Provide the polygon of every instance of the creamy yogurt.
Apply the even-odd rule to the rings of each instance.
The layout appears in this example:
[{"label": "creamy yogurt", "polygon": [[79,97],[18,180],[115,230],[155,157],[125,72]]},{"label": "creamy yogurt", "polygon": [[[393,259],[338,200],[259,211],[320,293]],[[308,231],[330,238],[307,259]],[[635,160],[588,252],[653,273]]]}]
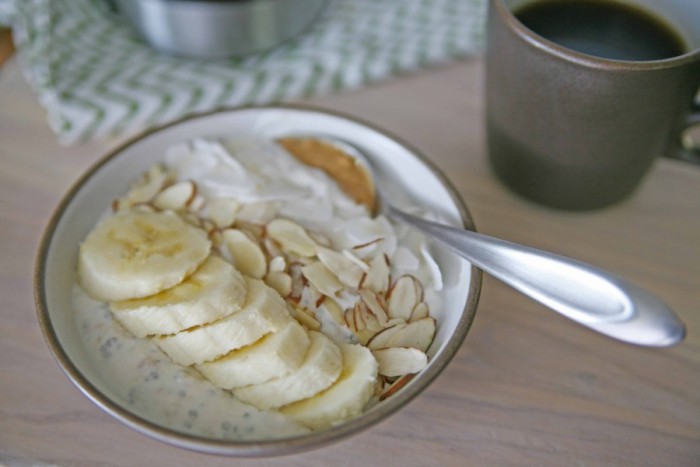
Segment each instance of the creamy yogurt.
[{"label": "creamy yogurt", "polygon": [[[349,199],[324,172],[304,165],[273,142],[253,139],[222,141],[199,139],[173,146],[165,156],[165,165],[176,172],[179,180],[193,180],[206,198],[231,197],[244,204],[237,217],[248,217],[248,221],[264,223],[274,217],[286,217],[327,238],[337,251],[381,239],[368,247],[353,251],[361,258],[385,253],[391,258],[392,278],[411,273],[422,282],[429,306],[434,309],[440,305],[440,291],[443,287],[442,275],[425,240],[410,229],[394,225],[382,216],[372,219],[366,208]],[[133,336],[113,318],[107,304],[93,300],[76,284],[73,293],[75,319],[86,351],[95,369],[127,409],[156,424],[185,433],[216,439],[235,440],[259,440],[281,438],[304,434],[310,431],[274,411],[264,412],[239,401],[229,392],[216,388],[195,370],[174,363],[150,341]],[[322,330],[334,340],[348,340],[351,336],[321,312]],[[338,300],[348,307],[357,298],[349,295]]]},{"label": "creamy yogurt", "polygon": [[135,337],[123,328],[113,317],[106,303],[93,300],[77,284],[73,291],[75,318],[87,354],[93,366],[103,380],[120,399],[125,408],[156,424],[182,432],[216,439],[235,440],[255,440],[281,438],[310,432],[277,412],[263,412],[239,401],[229,392],[217,388],[205,379],[194,369],[176,364],[149,340]]},{"label": "creamy yogurt", "polygon": [[[303,164],[272,141],[251,138],[225,141],[197,139],[170,147],[165,157],[166,165],[177,172],[179,178],[195,180],[203,193],[209,197],[229,197],[242,201],[244,214],[247,206],[255,206],[248,211],[258,215],[263,212],[262,218],[250,218],[251,221],[263,223],[274,217],[287,217],[314,232],[321,234],[330,240],[337,251],[383,239],[366,248],[354,249],[353,253],[364,259],[385,253],[392,259],[392,277],[408,274],[414,275],[424,286],[434,305],[439,305],[436,292],[443,288],[442,275],[423,236],[405,225],[395,225],[382,215],[372,218],[366,207],[350,199],[326,173]],[[417,210],[405,205],[406,210],[431,220],[438,220],[434,213]]]}]

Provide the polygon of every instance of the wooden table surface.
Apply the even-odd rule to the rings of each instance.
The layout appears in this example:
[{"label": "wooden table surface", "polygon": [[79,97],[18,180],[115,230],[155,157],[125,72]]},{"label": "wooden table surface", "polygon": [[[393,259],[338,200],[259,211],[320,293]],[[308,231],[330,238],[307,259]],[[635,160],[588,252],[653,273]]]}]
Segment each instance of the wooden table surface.
[{"label": "wooden table surface", "polygon": [[13,59],[0,72],[0,317],[0,465],[117,466],[272,465],[276,466],[381,465],[412,466],[457,465],[613,465],[700,466],[700,167],[673,160],[660,160],[634,197],[617,206],[591,213],[567,213],[535,206],[509,193],[488,171],[483,136],[482,62],[478,59],[401,78],[347,94],[312,100],[313,104],[354,114],[401,136],[430,156],[454,183],[470,207],[480,231],[581,259],[615,272],[661,296],[686,322],[689,335],[681,345],[667,349],[646,349],[619,343],[587,330],[534,303],[491,278],[485,276],[478,314],[468,338],[452,363],[427,391],[393,417],[361,434],[331,446],[303,454],[264,460],[232,460],[182,450],[147,438],[109,417],[84,397],[61,372],[43,340],[35,314],[32,293],[33,263],[41,232],[57,202],[78,176],[117,141],[100,141],[72,147],[60,147],[45,122],[45,115]]}]

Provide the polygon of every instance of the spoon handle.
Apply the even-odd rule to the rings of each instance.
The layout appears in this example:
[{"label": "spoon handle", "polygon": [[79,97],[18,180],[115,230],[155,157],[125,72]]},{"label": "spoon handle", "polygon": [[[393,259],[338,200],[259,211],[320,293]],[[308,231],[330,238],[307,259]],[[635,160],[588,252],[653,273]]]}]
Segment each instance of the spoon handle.
[{"label": "spoon handle", "polygon": [[638,345],[659,347],[674,345],[685,337],[685,327],[670,308],[652,294],[609,273],[582,262],[540,250],[520,245],[481,234],[428,221],[409,214],[390,206],[385,206],[385,214],[413,226],[439,241],[479,268],[539,302],[573,320],[607,336]]}]

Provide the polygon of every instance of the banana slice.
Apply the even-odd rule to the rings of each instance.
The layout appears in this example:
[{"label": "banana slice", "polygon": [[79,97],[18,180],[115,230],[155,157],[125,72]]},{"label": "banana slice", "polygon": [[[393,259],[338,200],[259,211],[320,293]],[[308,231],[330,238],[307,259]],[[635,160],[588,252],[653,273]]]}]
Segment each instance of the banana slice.
[{"label": "banana slice", "polygon": [[343,369],[337,381],[330,387],[317,395],[281,408],[280,412],[290,417],[298,423],[312,429],[319,429],[326,428],[358,415],[362,412],[373,394],[378,372],[378,365],[376,360],[369,349],[357,344],[340,344],[343,361]]},{"label": "banana slice", "polygon": [[186,330],[172,335],[154,338],[154,342],[177,363],[187,366],[213,360],[232,351],[253,343],[268,333],[278,331],[284,327],[293,319],[286,308],[286,304],[279,294],[260,280],[246,277],[247,291],[246,303],[241,310],[217,321],[198,327]]},{"label": "banana slice", "polygon": [[291,320],[287,326],[278,332],[271,333],[249,346],[234,351],[216,360],[197,365],[197,369],[216,386],[225,389],[263,383],[274,378],[282,377],[296,370],[303,362],[310,345],[310,339],[306,330],[295,320]]},{"label": "banana slice", "polygon": [[233,389],[233,393],[242,401],[250,404],[262,410],[277,408],[304,399],[311,397],[329,387],[337,380],[342,368],[342,356],[337,345],[320,332],[310,331],[309,335],[311,342],[309,350],[303,363],[296,371],[288,375],[259,384]]},{"label": "banana slice", "polygon": [[117,320],[137,337],[174,334],[183,330],[215,321],[240,310],[246,299],[247,287],[244,277],[228,262],[216,256],[210,256],[193,274],[176,286],[149,297],[115,302],[111,303],[110,308]]},{"label": "banana slice", "polygon": [[197,269],[209,255],[211,246],[205,232],[186,223],[173,212],[148,212],[126,211],[117,213],[98,224],[89,234],[80,248],[78,271],[80,283],[93,298],[104,301],[117,301],[150,296],[177,285]]}]

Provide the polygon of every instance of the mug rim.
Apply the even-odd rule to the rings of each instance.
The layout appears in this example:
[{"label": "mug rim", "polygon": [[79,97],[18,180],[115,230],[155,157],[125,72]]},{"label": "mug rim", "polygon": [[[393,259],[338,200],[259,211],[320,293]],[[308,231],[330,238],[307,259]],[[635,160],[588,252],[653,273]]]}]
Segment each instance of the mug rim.
[{"label": "mug rim", "polygon": [[610,59],[580,52],[561,45],[533,31],[522,23],[502,0],[490,0],[490,5],[495,8],[497,13],[518,37],[530,45],[544,52],[569,62],[590,68],[630,70],[656,70],[672,68],[700,61],[700,45],[680,55],[662,59],[639,61]]}]

